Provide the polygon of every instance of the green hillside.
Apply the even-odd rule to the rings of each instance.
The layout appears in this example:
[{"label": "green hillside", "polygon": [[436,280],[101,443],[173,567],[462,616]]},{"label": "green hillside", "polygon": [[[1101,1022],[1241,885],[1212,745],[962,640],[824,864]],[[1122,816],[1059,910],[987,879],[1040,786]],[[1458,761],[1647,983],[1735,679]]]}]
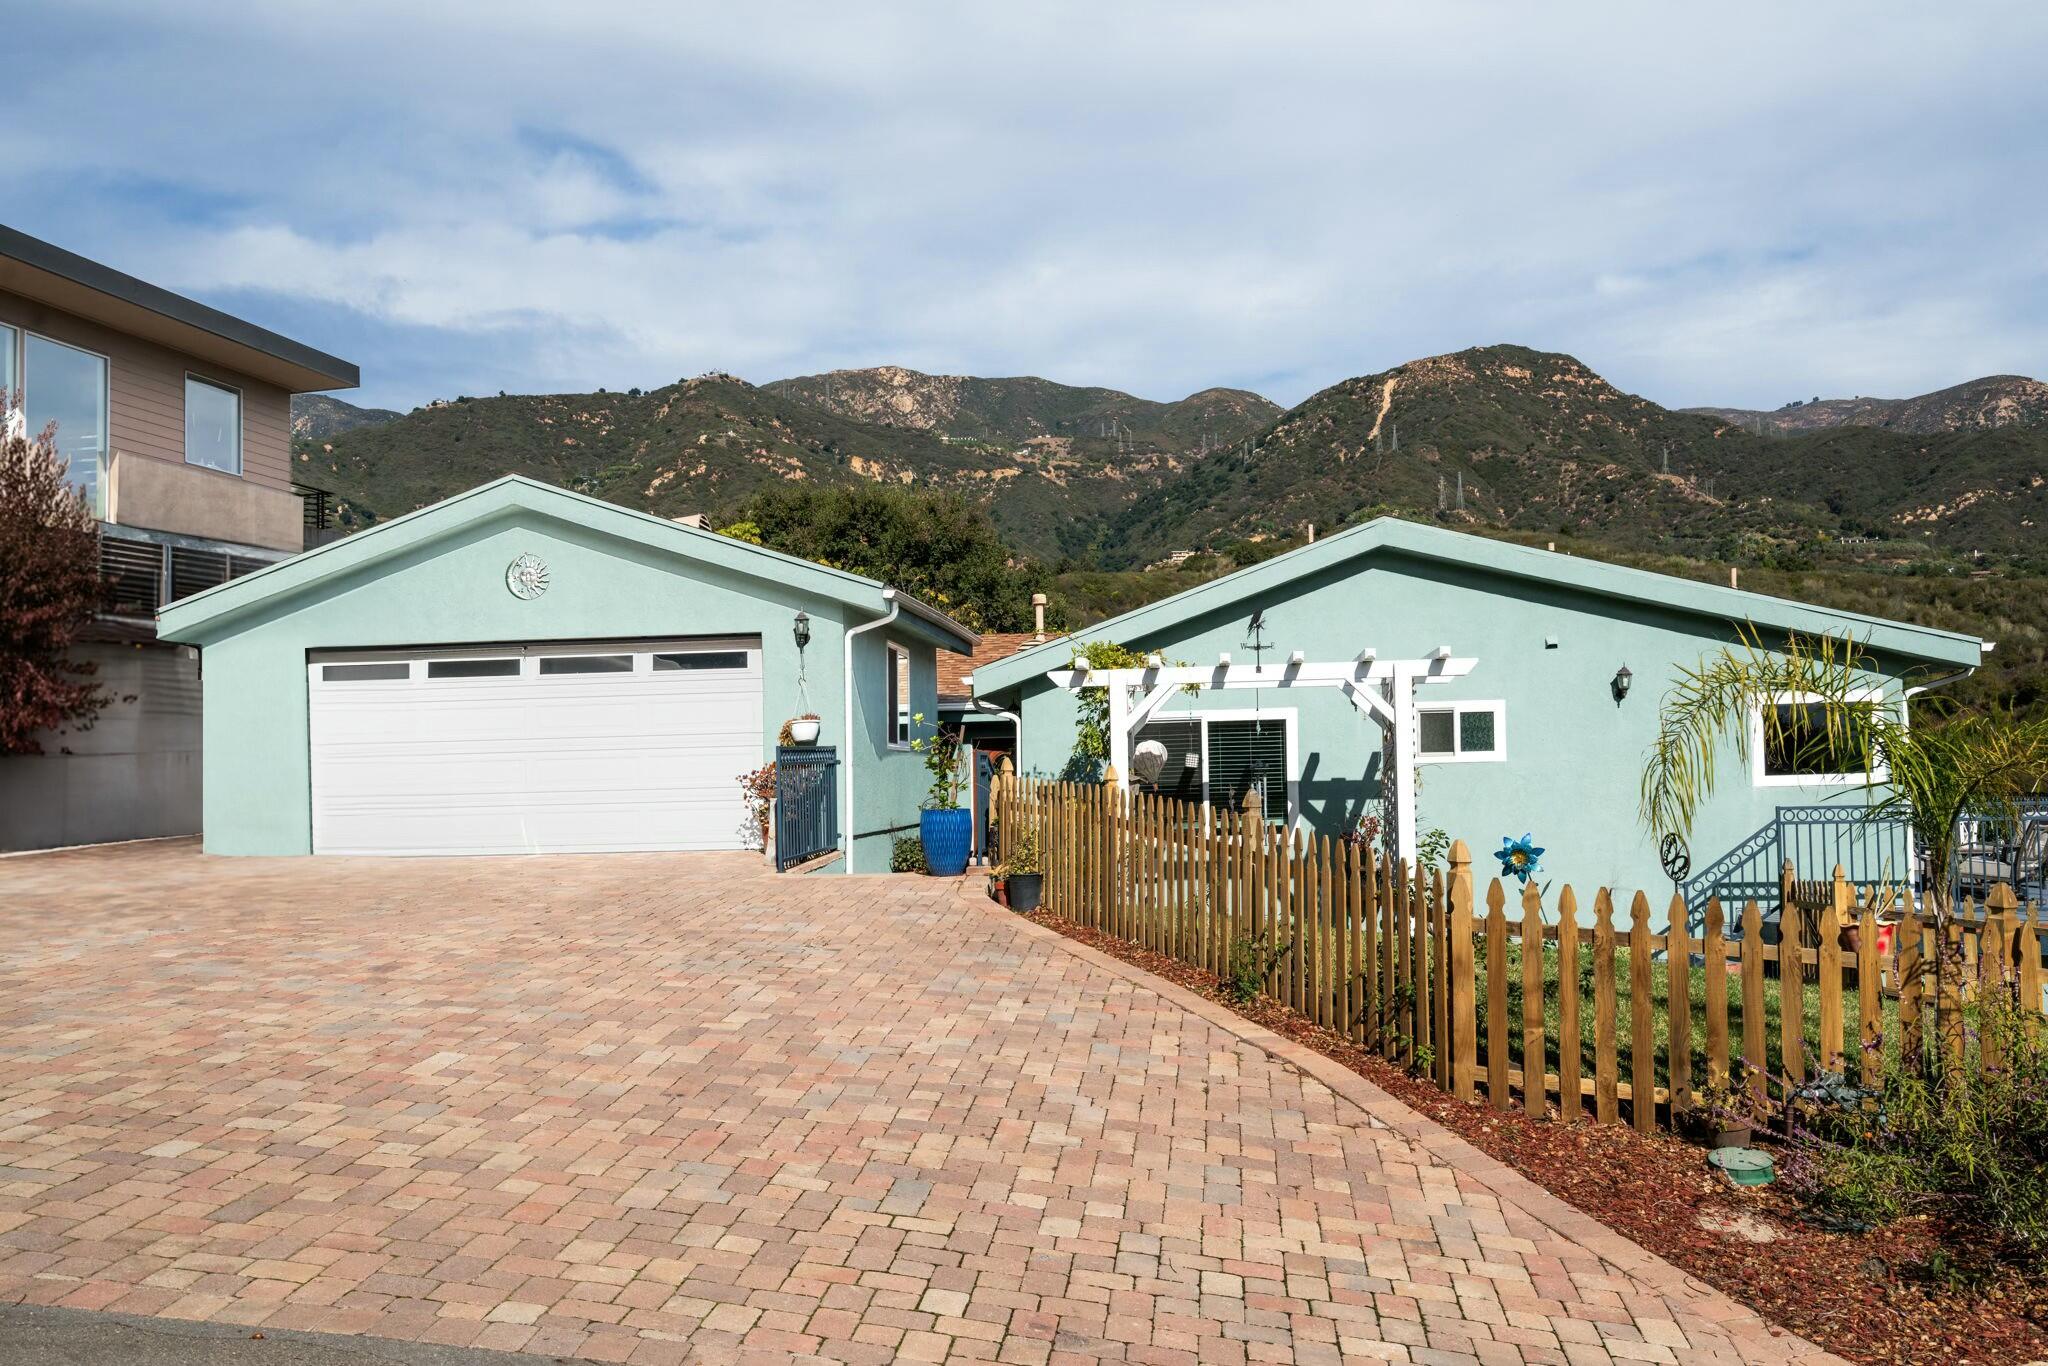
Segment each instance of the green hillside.
[{"label": "green hillside", "polygon": [[778,380],[762,387],[857,420],[1001,444],[1054,438],[1126,453],[1163,453],[1193,459],[1248,438],[1281,414],[1281,407],[1249,391],[1213,388],[1170,403],[1148,401],[1109,388],[1068,386],[1037,377],[991,378],[929,375],[899,367],[879,367]]},{"label": "green hillside", "polygon": [[2035,554],[2036,530],[2048,510],[2041,472],[2048,467],[2048,425],[1976,427],[1925,435],[1851,426],[1774,438],[1705,414],[1676,412],[1614,388],[1572,357],[1512,346],[1491,346],[1423,360],[1333,385],[1282,416],[1256,438],[1249,452],[1211,457],[1114,520],[1102,539],[1112,565],[1143,564],[1169,553],[1345,525],[1375,507],[1445,517],[1457,523],[1601,538],[1622,548],[1676,550],[1719,557],[1733,543],[1763,541],[1792,556],[1848,537],[1879,559],[1978,551],[2002,556]]},{"label": "green hillside", "polygon": [[1166,455],[1074,452],[1058,441],[1016,450],[975,442],[948,442],[932,432],[860,422],[729,376],[713,374],[644,393],[464,397],[414,410],[400,418],[294,442],[295,478],[337,494],[344,525],[361,526],[387,519],[507,473],[515,472],[661,515],[728,512],[761,488],[792,482],[881,482],[950,490],[986,507],[1010,542],[1045,558],[1092,554],[1102,514],[1122,509],[1174,471],[1177,461]]}]

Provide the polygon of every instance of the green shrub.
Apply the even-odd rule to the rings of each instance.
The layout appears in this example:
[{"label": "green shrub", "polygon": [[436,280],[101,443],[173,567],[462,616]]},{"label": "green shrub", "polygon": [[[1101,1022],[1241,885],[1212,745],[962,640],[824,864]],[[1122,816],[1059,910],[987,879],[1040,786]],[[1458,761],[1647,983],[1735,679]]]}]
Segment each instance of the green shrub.
[{"label": "green shrub", "polygon": [[[1968,1265],[1997,1260],[2015,1263],[2036,1274],[2048,1273],[2048,1021],[2018,1000],[2010,985],[1993,985],[1965,1013],[1965,1061],[1957,1069],[1938,1062],[1929,1074],[1910,1072],[1889,1078],[1879,1102],[1795,1107],[1794,1146],[1786,1165],[1786,1180],[1800,1198],[1823,1217],[1856,1224],[1880,1224],[1915,1212],[1938,1216],[1950,1232],[1972,1240],[1949,1248],[1953,1262]],[[2000,1064],[1985,1067],[1979,1049],[1988,1039]]]},{"label": "green shrub", "polygon": [[892,842],[891,871],[897,873],[926,873],[928,869],[920,838],[916,836],[899,836]]},{"label": "green shrub", "polygon": [[1245,1004],[1257,997],[1280,960],[1291,946],[1291,940],[1269,948],[1263,941],[1249,937],[1241,937],[1232,943],[1226,973],[1222,980],[1222,989],[1227,999],[1238,1004]]}]

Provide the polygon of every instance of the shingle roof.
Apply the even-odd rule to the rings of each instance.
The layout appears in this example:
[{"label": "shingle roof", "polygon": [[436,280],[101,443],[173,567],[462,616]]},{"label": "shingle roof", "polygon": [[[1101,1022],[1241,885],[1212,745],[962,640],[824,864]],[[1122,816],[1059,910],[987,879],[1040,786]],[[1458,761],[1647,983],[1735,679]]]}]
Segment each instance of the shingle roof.
[{"label": "shingle roof", "polygon": [[967,681],[977,667],[1005,658],[1022,650],[1061,638],[1031,632],[983,633],[971,655],[942,652],[937,657],[937,693],[941,701],[965,702],[972,692]]}]

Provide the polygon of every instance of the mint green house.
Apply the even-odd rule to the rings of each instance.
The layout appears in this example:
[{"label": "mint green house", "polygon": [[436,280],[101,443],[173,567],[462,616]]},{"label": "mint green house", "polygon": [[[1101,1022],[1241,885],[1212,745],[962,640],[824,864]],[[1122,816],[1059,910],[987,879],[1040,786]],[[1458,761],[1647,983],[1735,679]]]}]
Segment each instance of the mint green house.
[{"label": "mint green house", "polygon": [[203,684],[204,841],[219,854],[429,854],[746,848],[757,842],[741,779],[776,759],[784,721],[814,714],[818,735],[800,750],[815,781],[801,853],[848,852],[832,869],[885,872],[893,837],[914,831],[929,781],[909,730],[913,714],[936,715],[936,653],[971,652],[977,637],[945,615],[881,583],[512,475],[161,608],[160,636],[197,647]]},{"label": "mint green house", "polygon": [[[1979,639],[1591,561],[1383,517],[1088,629],[1082,637],[1119,643],[1147,658],[1144,668],[1084,674],[1069,669],[1074,640],[1057,640],[975,668],[976,704],[1017,715],[1020,773],[1096,776],[1074,760],[1077,688],[1109,688],[1112,754],[1123,783],[1234,807],[1255,787],[1269,819],[1340,834],[1368,816],[1381,822],[1388,845],[1413,858],[1433,829],[1469,843],[1481,873],[1496,868],[1488,852],[1527,833],[1544,849],[1542,879],[1647,892],[1661,908],[1675,886],[1777,855],[1758,841],[1784,810],[1839,809],[1845,839],[1868,796],[1865,773],[1822,773],[1752,745],[1753,763],[1738,772],[1732,745],[1715,796],[1684,848],[1666,848],[1637,822],[1640,776],[1663,696],[1679,670],[1752,629],[1764,640],[1825,632],[1861,641],[1872,660],[1871,696],[1899,706],[1907,690],[1935,686],[1970,672],[1988,647]],[[1895,875],[1910,876],[1910,849],[1891,853]]]}]

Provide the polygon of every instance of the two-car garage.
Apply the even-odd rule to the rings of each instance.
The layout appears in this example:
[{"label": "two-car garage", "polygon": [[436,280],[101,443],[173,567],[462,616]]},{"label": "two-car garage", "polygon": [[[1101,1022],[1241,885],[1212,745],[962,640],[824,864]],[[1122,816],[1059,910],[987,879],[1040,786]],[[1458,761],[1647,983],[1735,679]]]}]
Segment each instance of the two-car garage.
[{"label": "two-car garage", "polygon": [[[942,612],[884,583],[717,533],[510,475],[162,607],[158,635],[197,650],[202,685],[205,849],[220,855],[477,855],[761,850],[816,871],[886,872],[896,839],[916,828],[930,779],[901,732],[909,717],[936,714],[937,652],[971,652],[978,637]],[[773,773],[801,764],[810,780],[776,812],[759,812]],[[783,755],[784,736],[804,735],[801,755]]]},{"label": "two-car garage", "polygon": [[746,637],[648,641],[547,643],[390,651],[313,652],[307,659],[313,851],[349,854],[457,854],[729,849],[742,847],[745,812],[739,779],[760,764],[763,709],[760,639]]}]

